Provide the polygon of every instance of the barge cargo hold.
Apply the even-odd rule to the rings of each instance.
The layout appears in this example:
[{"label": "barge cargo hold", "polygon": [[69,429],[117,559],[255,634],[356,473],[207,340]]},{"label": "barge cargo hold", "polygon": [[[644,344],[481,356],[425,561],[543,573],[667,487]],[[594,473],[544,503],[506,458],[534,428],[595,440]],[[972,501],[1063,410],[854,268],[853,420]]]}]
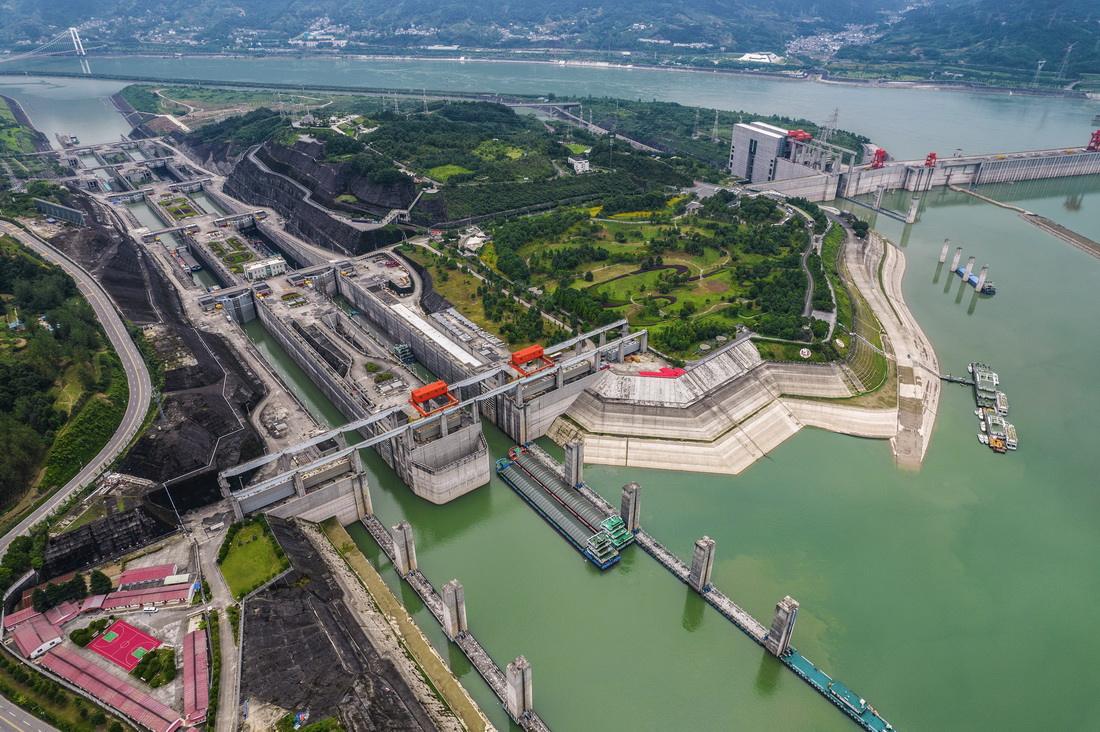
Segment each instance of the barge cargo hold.
[{"label": "barge cargo hold", "polygon": [[[509,457],[499,459],[496,464],[497,473],[509,486],[580,553],[601,570],[609,569],[620,560],[621,556],[607,529],[603,528],[593,531],[579,515],[549,487],[544,482],[545,477],[530,469],[532,465],[523,466],[523,458],[527,455],[524,448],[514,447],[509,452]],[[534,459],[527,456],[528,463]]]}]

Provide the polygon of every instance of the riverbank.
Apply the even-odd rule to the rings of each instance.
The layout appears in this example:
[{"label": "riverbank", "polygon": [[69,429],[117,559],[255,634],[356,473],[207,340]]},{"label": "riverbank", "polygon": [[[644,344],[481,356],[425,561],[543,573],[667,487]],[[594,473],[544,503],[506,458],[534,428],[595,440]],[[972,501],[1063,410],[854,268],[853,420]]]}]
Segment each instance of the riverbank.
[{"label": "riverbank", "polygon": [[51,145],[47,137],[33,126],[29,117],[26,113],[21,104],[15,99],[4,95],[0,95],[0,103],[6,104],[17,124],[21,125],[26,131],[31,140],[36,152],[41,152],[51,150]]}]

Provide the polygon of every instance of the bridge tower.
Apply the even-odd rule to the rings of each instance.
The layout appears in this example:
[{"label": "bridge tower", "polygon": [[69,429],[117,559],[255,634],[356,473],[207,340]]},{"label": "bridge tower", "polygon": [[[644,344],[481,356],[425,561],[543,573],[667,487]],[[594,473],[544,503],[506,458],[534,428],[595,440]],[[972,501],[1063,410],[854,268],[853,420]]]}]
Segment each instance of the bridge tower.
[{"label": "bridge tower", "polygon": [[443,601],[443,613],[444,619],[443,628],[449,639],[453,640],[460,634],[468,631],[468,627],[464,595],[464,589],[456,578],[443,585],[442,591]]},{"label": "bridge tower", "polygon": [[533,710],[533,693],[532,670],[529,662],[524,656],[520,656],[506,666],[506,702],[508,711],[514,719],[519,720],[527,713]]},{"label": "bridge tower", "polygon": [[789,596],[787,596],[777,603],[771,627],[765,639],[765,646],[767,650],[777,657],[781,657],[788,652],[796,621],[799,607],[799,603]]},{"label": "bridge tower", "polygon": [[713,568],[715,548],[715,541],[706,535],[695,542],[692,563],[688,579],[690,586],[700,593],[707,591],[711,585],[710,581]]},{"label": "bridge tower", "polygon": [[639,497],[640,485],[634,481],[623,486],[622,490],[620,515],[625,524],[625,528],[632,533],[636,533],[640,527],[640,520]]},{"label": "bridge tower", "polygon": [[78,31],[76,27],[69,27],[68,31],[76,56],[80,59],[81,69],[83,73],[87,74],[91,73],[90,67],[87,60],[87,54]]},{"label": "bridge tower", "polygon": [[403,577],[417,570],[417,561],[414,540],[411,526],[407,521],[403,521],[392,527],[395,558],[395,565],[399,575]]}]

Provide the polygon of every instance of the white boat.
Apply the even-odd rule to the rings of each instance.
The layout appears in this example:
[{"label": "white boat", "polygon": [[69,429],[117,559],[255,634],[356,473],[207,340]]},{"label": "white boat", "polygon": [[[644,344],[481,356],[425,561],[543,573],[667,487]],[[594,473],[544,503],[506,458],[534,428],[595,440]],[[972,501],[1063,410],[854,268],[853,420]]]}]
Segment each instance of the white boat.
[{"label": "white boat", "polygon": [[987,426],[985,422],[986,421],[981,421],[980,420],[979,425],[981,432],[985,433],[987,430]]},{"label": "white boat", "polygon": [[1006,423],[1006,448],[1009,450],[1016,450],[1018,445],[1018,441],[1016,429],[1012,423]]},{"label": "white boat", "polygon": [[986,434],[979,433],[977,436],[979,442],[984,445],[988,445],[989,440]]}]

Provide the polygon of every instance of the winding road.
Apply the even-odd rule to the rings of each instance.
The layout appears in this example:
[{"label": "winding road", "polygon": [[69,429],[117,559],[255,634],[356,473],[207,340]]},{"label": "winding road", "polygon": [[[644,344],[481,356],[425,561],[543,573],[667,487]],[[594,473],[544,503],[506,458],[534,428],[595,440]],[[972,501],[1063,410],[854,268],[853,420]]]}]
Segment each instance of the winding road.
[{"label": "winding road", "polygon": [[95,279],[78,263],[40,238],[6,221],[0,221],[0,233],[10,235],[51,263],[61,267],[73,280],[94,311],[119,359],[125,372],[129,391],[129,401],[117,430],[100,452],[65,485],[57,491],[0,539],[0,554],[4,553],[12,539],[27,532],[34,524],[42,520],[58,506],[89,483],[125,449],[141,429],[153,395],[153,388],[148,370],[139,350],[128,334],[125,324],[110,297]]}]

